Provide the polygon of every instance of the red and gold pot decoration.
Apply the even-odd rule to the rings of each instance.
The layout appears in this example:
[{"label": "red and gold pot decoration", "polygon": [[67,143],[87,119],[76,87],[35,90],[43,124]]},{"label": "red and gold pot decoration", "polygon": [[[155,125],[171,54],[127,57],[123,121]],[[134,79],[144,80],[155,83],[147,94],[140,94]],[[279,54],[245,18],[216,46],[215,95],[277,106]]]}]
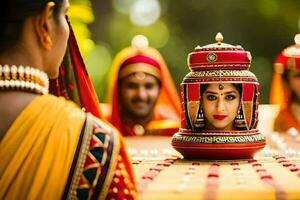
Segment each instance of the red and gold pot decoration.
[{"label": "red and gold pot decoration", "polygon": [[[239,45],[236,46],[224,43],[222,35],[219,32],[216,37],[216,43],[203,46],[197,46],[194,51],[189,54],[187,62],[191,71],[185,76],[180,86],[181,94],[182,113],[181,120],[181,127],[177,133],[172,137],[172,146],[186,158],[191,159],[195,158],[206,159],[241,159],[252,158],[254,154],[265,146],[265,136],[259,132],[257,128],[258,118],[258,108],[260,92],[259,83],[255,75],[249,71],[251,60],[251,56],[250,52],[246,51]],[[240,103],[234,118],[232,130],[225,130],[215,129],[211,130],[207,129],[207,120],[203,113],[203,107],[201,93],[201,88],[209,84],[218,84],[221,91],[226,83],[236,84],[240,86]]]}]

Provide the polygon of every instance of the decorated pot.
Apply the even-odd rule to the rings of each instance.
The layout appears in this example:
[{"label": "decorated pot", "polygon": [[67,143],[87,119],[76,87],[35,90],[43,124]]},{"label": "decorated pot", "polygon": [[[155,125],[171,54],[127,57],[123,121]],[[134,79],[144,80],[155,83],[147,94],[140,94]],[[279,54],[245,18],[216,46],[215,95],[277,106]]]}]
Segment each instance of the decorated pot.
[{"label": "decorated pot", "polygon": [[[207,45],[202,47],[197,46],[194,52],[189,53],[187,61],[190,71],[184,78],[180,86],[182,110],[181,123],[181,127],[178,132],[173,135],[172,140],[172,146],[186,158],[215,159],[237,159],[252,158],[254,154],[265,146],[265,136],[261,134],[257,128],[258,118],[258,108],[260,92],[259,83],[255,75],[249,71],[251,60],[251,56],[250,52],[246,51],[239,45],[235,46],[230,44],[222,43],[223,37],[219,32],[216,37],[217,43]],[[212,104],[219,113],[210,112],[209,108]],[[232,88],[234,95],[227,93],[226,87]],[[239,100],[235,105],[231,105],[231,102]],[[228,113],[221,111],[227,109]],[[206,88],[212,88],[208,92]],[[214,91],[217,85],[217,92]],[[236,110],[232,111],[234,108],[236,105]],[[225,124],[223,129],[222,123]]]}]

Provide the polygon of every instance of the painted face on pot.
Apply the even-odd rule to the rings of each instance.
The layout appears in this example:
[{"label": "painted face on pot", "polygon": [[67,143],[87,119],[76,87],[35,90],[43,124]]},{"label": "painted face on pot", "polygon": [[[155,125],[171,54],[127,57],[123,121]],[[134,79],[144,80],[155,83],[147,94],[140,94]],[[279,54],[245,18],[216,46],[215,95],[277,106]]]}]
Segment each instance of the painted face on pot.
[{"label": "painted face on pot", "polygon": [[240,93],[235,85],[227,83],[221,85],[218,83],[211,83],[213,84],[208,84],[204,91],[202,95],[202,105],[204,116],[206,120],[206,124],[205,129],[210,130],[234,130],[234,120],[238,112],[240,105],[240,100],[241,96]]}]

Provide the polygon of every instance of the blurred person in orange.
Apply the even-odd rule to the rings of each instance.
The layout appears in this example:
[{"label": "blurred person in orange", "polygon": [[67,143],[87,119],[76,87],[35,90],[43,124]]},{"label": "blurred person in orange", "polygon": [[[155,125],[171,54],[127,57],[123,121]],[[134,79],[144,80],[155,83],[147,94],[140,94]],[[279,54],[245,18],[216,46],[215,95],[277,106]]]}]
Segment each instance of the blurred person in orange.
[{"label": "blurred person in orange", "polygon": [[118,53],[113,62],[110,73],[109,88],[110,93],[109,98],[111,109],[111,114],[108,118],[111,123],[125,136],[148,135],[171,135],[178,130],[180,123],[180,103],[179,96],[168,69],[166,64],[161,54],[155,49],[148,46],[148,41],[146,36],[138,35],[133,38],[131,47],[127,47]]},{"label": "blurred person in orange", "polygon": [[[77,88],[82,106],[86,106],[86,110],[101,118],[101,113],[97,104],[97,100],[95,95],[77,46],[75,38],[66,18],[66,14],[69,7],[69,0],[38,0],[34,1],[24,0],[11,0],[1,5],[1,23],[5,31],[1,31],[0,54],[0,117],[3,121],[0,125],[0,155],[1,159],[0,172],[0,199],[113,199],[136,199],[135,183],[130,163],[123,145],[122,136],[105,121],[85,112],[76,104],[63,98],[49,94],[49,78],[58,80],[61,76],[59,68],[64,55],[72,60],[72,73],[76,73],[76,80],[81,87]],[[54,81],[55,85],[50,87],[53,94],[60,96],[57,89],[53,91],[53,87],[62,88],[60,82]],[[93,98],[85,100],[81,95]],[[67,46],[69,51],[65,54]]]},{"label": "blurred person in orange", "polygon": [[281,110],[275,121],[274,127],[274,131],[285,132],[291,128],[295,128],[300,132],[300,34],[295,35],[295,45],[290,46],[283,50],[278,56],[275,62],[274,67],[274,72],[271,86],[270,103],[275,104],[279,104]]}]

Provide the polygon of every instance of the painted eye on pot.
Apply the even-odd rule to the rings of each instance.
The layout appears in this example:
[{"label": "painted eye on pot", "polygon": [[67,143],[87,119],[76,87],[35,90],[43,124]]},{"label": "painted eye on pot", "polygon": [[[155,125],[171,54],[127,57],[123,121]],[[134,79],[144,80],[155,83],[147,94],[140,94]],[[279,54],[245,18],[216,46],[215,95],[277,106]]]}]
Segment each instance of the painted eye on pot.
[{"label": "painted eye on pot", "polygon": [[214,95],[208,95],[207,94],[206,99],[212,101],[217,99],[218,98]]},{"label": "painted eye on pot", "polygon": [[234,95],[228,95],[224,98],[226,98],[226,100],[232,100],[236,99],[236,96]]}]

